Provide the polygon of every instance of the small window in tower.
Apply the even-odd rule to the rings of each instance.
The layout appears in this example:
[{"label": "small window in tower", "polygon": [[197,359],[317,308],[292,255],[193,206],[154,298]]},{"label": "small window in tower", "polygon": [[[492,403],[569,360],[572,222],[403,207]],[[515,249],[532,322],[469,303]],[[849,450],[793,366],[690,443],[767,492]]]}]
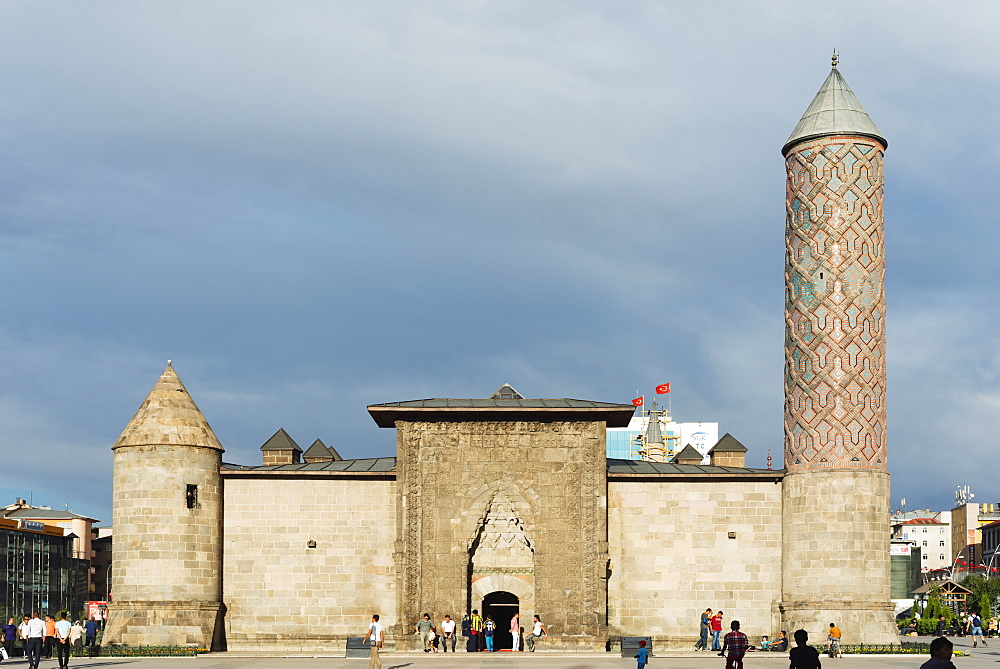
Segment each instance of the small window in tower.
[{"label": "small window in tower", "polygon": [[822,279],[824,278],[824,273],[822,272],[819,273],[819,278]]},{"label": "small window in tower", "polygon": [[186,487],[186,504],[188,509],[196,508],[198,505],[198,485],[188,484]]}]

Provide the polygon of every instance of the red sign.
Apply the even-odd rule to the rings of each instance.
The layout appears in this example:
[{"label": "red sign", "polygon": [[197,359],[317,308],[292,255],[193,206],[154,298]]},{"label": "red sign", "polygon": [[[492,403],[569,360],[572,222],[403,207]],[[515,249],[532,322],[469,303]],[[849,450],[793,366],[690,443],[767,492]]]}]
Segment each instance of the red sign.
[{"label": "red sign", "polygon": [[100,621],[104,620],[108,603],[107,601],[86,601],[86,614],[88,619],[92,619],[96,621]]}]

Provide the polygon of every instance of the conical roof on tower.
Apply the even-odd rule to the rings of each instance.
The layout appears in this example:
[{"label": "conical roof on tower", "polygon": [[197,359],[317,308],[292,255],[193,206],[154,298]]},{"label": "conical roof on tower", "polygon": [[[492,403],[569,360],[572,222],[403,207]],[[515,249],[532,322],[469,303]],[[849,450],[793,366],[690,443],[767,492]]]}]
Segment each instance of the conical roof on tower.
[{"label": "conical roof on tower", "polygon": [[210,426],[174,370],[169,361],[166,368],[116,442],[113,447],[167,445],[197,446],[224,450]]},{"label": "conical roof on tower", "polygon": [[801,141],[824,136],[846,134],[866,136],[878,140],[887,148],[887,142],[842,76],[837,68],[837,59],[835,55],[831,72],[782,148],[782,154],[786,153],[791,146]]}]

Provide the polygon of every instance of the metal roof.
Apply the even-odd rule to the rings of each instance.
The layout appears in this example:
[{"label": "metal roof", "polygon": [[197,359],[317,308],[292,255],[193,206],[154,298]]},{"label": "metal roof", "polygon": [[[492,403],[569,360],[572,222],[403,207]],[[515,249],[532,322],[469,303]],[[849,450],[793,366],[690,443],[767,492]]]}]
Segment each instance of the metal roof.
[{"label": "metal roof", "polygon": [[805,140],[831,135],[848,134],[867,136],[876,139],[887,147],[887,142],[840,73],[835,64],[831,72],[782,148],[784,155],[792,145]]},{"label": "metal roof", "polygon": [[283,428],[278,428],[280,429],[260,447],[260,451],[275,450],[288,450],[301,452],[302,450],[294,440],[287,433]]},{"label": "metal roof", "polygon": [[607,458],[607,470],[609,477],[641,477],[645,475],[666,475],[679,478],[695,476],[722,476],[726,475],[759,478],[771,478],[780,479],[785,475],[785,470],[757,469],[712,465],[682,464],[626,460]]},{"label": "metal roof", "polygon": [[[732,477],[780,479],[784,476],[784,470],[773,470],[707,465],[682,465],[667,463],[614,459],[607,458],[607,472],[609,477],[624,478],[644,478],[651,475],[681,478],[710,476],[715,477]],[[241,473],[269,475],[320,474],[324,472],[347,474],[395,474],[397,459],[393,457],[265,466],[251,466],[223,463],[222,468],[224,474],[237,475]]]},{"label": "metal roof", "polygon": [[397,420],[419,421],[498,420],[575,421],[598,420],[606,421],[609,427],[626,427],[636,408],[630,404],[619,404],[567,398],[549,399],[491,399],[471,398],[467,399],[429,398],[417,400],[370,405],[367,409],[379,427],[393,428]]},{"label": "metal roof", "polygon": [[249,466],[227,463],[223,463],[222,468],[223,472],[295,473],[304,472],[329,472],[381,474],[394,472],[396,467],[396,457],[374,458],[303,463],[263,466]]},{"label": "metal roof", "polygon": [[690,444],[687,444],[682,450],[675,455],[671,462],[676,463],[681,463],[682,460],[693,460],[699,463],[704,459],[704,456]]},{"label": "metal roof", "polygon": [[730,433],[726,433],[708,452],[709,454],[727,452],[741,452],[745,453],[748,449],[740,442],[736,438],[732,437]]},{"label": "metal roof", "polygon": [[96,519],[75,513],[70,511],[34,508],[22,508],[0,514],[8,518],[22,519],[29,520],[33,519],[42,520],[69,520],[74,519],[89,520],[95,522],[100,522]]}]

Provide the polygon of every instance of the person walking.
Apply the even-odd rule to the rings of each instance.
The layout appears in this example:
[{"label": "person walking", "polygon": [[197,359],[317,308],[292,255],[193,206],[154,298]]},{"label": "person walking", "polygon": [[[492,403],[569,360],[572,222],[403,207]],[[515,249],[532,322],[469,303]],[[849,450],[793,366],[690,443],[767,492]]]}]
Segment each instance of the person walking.
[{"label": "person walking", "polygon": [[420,635],[423,647],[423,653],[431,652],[430,637],[430,633],[433,626],[428,613],[424,613],[421,620],[416,625],[416,633]]},{"label": "person walking", "polygon": [[840,654],[840,648],[842,633],[840,629],[833,623],[829,624],[830,629],[828,634],[829,654],[829,658],[837,658]]},{"label": "person walking", "polygon": [[454,654],[456,646],[456,622],[451,618],[449,614],[446,614],[443,621],[441,623],[441,630],[443,637],[441,641],[442,651],[447,653],[449,640],[451,644],[451,650]]},{"label": "person walking", "polygon": [[494,636],[496,628],[496,624],[488,614],[485,621],[483,633],[485,640],[486,652],[494,652]]},{"label": "person walking", "polygon": [[71,624],[66,620],[67,614],[64,612],[60,614],[60,619],[55,624],[55,639],[54,644],[55,646],[59,669],[68,669],[70,653],[70,638]]},{"label": "person walking", "polygon": [[819,653],[816,649],[808,644],[808,634],[805,630],[801,629],[794,632],[794,639],[797,645],[789,651],[789,658],[790,662],[789,669],[821,669],[821,665]]},{"label": "person walking", "polygon": [[79,620],[73,622],[73,624],[70,630],[70,642],[71,646],[80,646],[82,643],[82,639],[84,635],[84,629]]},{"label": "person walking", "polygon": [[528,648],[530,652],[535,652],[535,639],[547,637],[547,632],[538,615],[533,615],[533,629],[531,634],[527,637],[526,642]]},{"label": "person walking", "polygon": [[637,669],[645,669],[648,662],[649,651],[646,647],[646,640],[639,640],[639,647],[635,656],[634,656],[637,660]]},{"label": "person walking", "polygon": [[45,637],[43,643],[43,653],[44,659],[51,659],[52,657],[53,646],[55,641],[55,618],[51,615],[46,615],[44,618],[45,630]]},{"label": "person walking", "polygon": [[712,651],[721,651],[721,636],[722,630],[723,612],[720,610],[719,612],[710,618],[710,627],[712,635]]},{"label": "person walking", "polygon": [[86,635],[85,646],[92,646],[96,645],[96,635],[99,627],[97,622],[91,616],[84,625]]},{"label": "person walking", "polygon": [[369,669],[382,669],[382,664],[379,655],[379,649],[384,646],[384,632],[383,627],[379,622],[379,615],[375,613],[372,617],[372,621],[368,629],[362,642],[363,644],[370,639],[371,651]]},{"label": "person walking", "polygon": [[519,620],[519,611],[513,614],[510,626],[510,631],[512,638],[512,652],[519,652],[520,650],[521,632]]},{"label": "person walking", "polygon": [[46,633],[45,624],[38,616],[38,612],[34,612],[32,617],[22,624],[22,637],[25,641],[25,654],[31,669],[37,669],[40,663],[42,651],[42,647]]},{"label": "person walking", "polygon": [[740,622],[734,619],[731,623],[731,631],[725,635],[723,642],[722,649],[719,655],[725,655],[727,659],[726,665],[726,669],[743,669],[743,659],[749,647],[749,642],[747,636],[740,631]]},{"label": "person walking", "polygon": [[3,635],[3,646],[7,653],[8,657],[13,657],[13,653],[15,642],[17,638],[17,627],[15,624],[15,618],[10,617],[2,629]]},{"label": "person walking", "polygon": [[699,639],[693,648],[697,651],[706,650],[708,647],[708,639],[711,628],[711,622],[712,610],[709,608],[699,615]]}]

